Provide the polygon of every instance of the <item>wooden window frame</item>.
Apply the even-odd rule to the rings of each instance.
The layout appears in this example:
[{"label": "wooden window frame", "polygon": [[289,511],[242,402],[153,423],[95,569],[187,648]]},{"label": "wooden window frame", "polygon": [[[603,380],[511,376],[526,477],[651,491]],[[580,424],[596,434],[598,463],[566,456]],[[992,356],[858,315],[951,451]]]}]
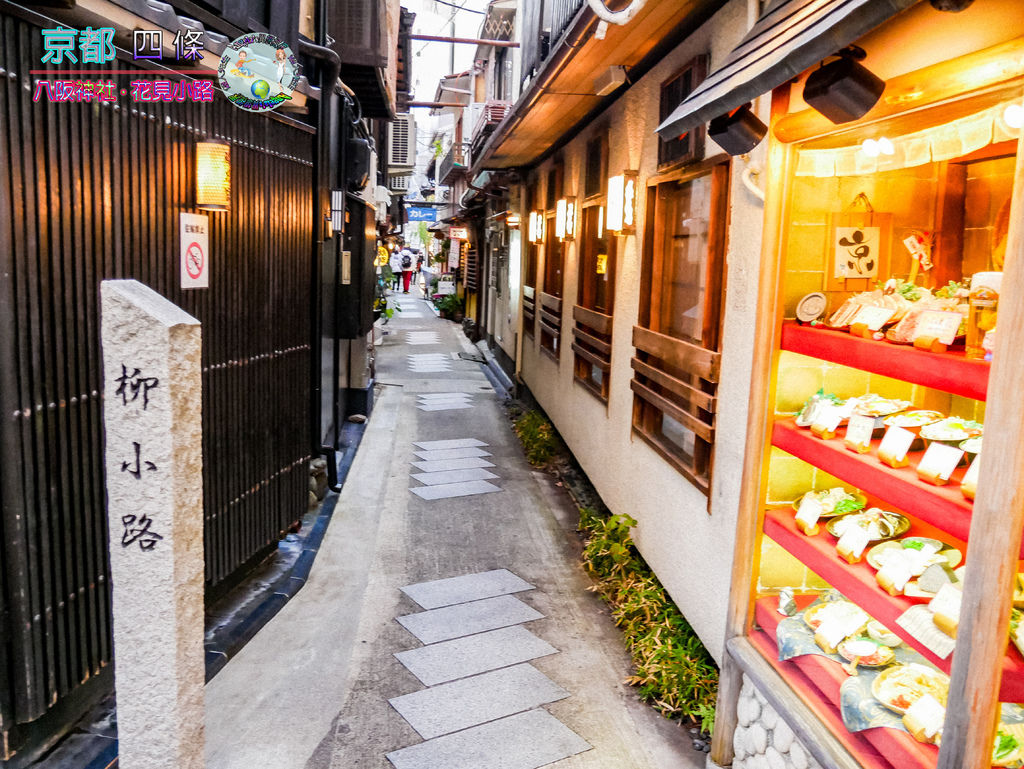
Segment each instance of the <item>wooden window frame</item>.
[{"label": "wooden window frame", "polygon": [[[555,234],[554,215],[546,217],[545,226],[543,283],[537,299],[541,350],[551,355],[558,362],[560,357],[560,338],[561,334],[564,279],[565,243],[557,238]],[[558,263],[558,277],[556,286],[551,274],[551,267]]]},{"label": "wooden window frame", "polygon": [[[725,289],[730,161],[729,156],[719,155],[688,169],[652,179],[647,188],[647,205],[642,257],[641,298],[638,323],[633,330],[633,343],[637,351],[631,362],[634,373],[631,385],[634,395],[633,432],[639,436],[707,497],[710,511],[710,494],[713,477],[715,421],[721,354],[720,348]],[[660,310],[660,289],[665,256],[658,250],[665,237],[665,217],[661,215],[657,197],[671,185],[684,184],[710,176],[710,204],[705,272],[704,319],[701,344],[664,334]],[[693,434],[694,446],[693,457],[687,457],[661,435],[660,424],[666,414]]]},{"label": "wooden window frame", "polygon": [[[536,306],[537,298],[538,265],[540,257],[540,246],[530,241],[527,237],[522,237],[524,259],[523,282],[523,297],[522,304],[524,333],[532,337],[535,335],[537,310]],[[535,180],[528,187],[526,193],[526,205],[523,215],[523,220],[529,220],[530,213],[534,211],[539,199],[539,194]],[[525,235],[525,225],[521,230]]]},{"label": "wooden window frame", "polygon": [[[665,120],[675,109],[707,76],[708,62],[709,56],[699,55],[690,60],[673,75],[662,82],[659,89],[659,124]],[[703,155],[706,129],[703,124],[678,138],[669,140],[658,140],[658,169],[662,170],[696,161]],[[672,87],[688,73],[691,77],[690,89],[684,93],[672,93]]]},{"label": "wooden window frame", "polygon": [[[587,204],[582,211],[580,233],[578,241],[578,265],[577,302],[573,309],[573,340],[571,346],[574,353],[574,380],[604,402],[609,402],[612,337],[618,240],[614,234],[605,232],[607,256],[607,300],[603,309],[597,307],[596,278],[589,280],[595,276],[600,248],[596,234],[592,235],[589,219],[599,212],[604,201]],[[594,376],[595,369],[601,372],[600,383],[596,382]]]},{"label": "wooden window frame", "polygon": [[[589,201],[604,197],[606,193],[608,170],[608,160],[609,148],[607,131],[602,131],[588,140],[585,146],[585,153],[583,167],[583,201]],[[595,181],[592,177],[590,164],[591,153],[595,151],[595,147],[599,157],[596,186],[591,183]]]}]

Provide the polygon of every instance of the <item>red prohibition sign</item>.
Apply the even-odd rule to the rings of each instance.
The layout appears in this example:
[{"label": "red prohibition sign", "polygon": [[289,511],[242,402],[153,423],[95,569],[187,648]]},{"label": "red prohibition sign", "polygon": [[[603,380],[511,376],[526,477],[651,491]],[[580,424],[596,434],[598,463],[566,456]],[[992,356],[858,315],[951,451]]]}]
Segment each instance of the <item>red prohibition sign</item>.
[{"label": "red prohibition sign", "polygon": [[200,246],[197,242],[193,242],[187,247],[185,262],[186,271],[190,278],[194,279],[198,279],[202,273],[204,265],[204,256]]}]

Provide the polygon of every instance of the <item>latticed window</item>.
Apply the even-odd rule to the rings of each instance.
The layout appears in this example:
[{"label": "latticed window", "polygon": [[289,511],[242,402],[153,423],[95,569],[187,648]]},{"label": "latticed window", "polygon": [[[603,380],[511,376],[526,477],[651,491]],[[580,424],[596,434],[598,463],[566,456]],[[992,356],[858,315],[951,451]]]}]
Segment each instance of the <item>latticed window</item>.
[{"label": "latticed window", "polygon": [[720,334],[724,289],[729,159],[710,161],[674,180],[649,187],[643,262],[639,325],[634,328],[633,341],[637,354],[633,360],[634,430],[703,492],[710,492],[720,360]]},{"label": "latticed window", "polygon": [[[659,115],[659,122],[664,121],[684,99],[689,96],[706,75],[707,65],[707,56],[700,56],[693,59],[675,75],[661,84]],[[703,152],[705,128],[701,126],[690,131],[683,136],[671,140],[658,142],[658,162],[660,167],[689,162],[699,159]]]}]

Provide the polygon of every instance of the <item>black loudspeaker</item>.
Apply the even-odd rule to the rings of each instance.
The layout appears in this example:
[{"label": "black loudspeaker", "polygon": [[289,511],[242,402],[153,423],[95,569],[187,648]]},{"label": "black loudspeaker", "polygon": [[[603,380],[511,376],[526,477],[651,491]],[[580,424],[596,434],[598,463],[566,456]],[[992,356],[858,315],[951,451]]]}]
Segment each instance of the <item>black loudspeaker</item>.
[{"label": "black loudspeaker", "polygon": [[885,81],[848,56],[844,56],[815,70],[807,79],[802,96],[808,104],[835,124],[841,124],[861,118],[876,104],[885,88]]},{"label": "black loudspeaker", "polygon": [[709,122],[707,135],[730,155],[741,155],[751,151],[763,138],[767,131],[767,126],[754,115],[748,104],[741,107],[728,114],[717,117]]},{"label": "black loudspeaker", "polygon": [[351,136],[347,143],[346,174],[348,187],[353,191],[361,191],[369,181],[371,152],[368,140]]}]

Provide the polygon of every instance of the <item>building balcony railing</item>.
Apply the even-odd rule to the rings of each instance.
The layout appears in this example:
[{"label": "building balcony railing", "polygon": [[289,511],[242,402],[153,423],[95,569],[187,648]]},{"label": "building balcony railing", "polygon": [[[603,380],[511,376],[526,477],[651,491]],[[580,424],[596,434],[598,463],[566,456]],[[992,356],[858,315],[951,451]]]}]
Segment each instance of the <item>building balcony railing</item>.
[{"label": "building balcony railing", "polygon": [[439,184],[451,184],[451,179],[459,173],[464,173],[466,169],[466,159],[461,147],[457,144],[453,144],[441,160],[438,172],[437,180]]},{"label": "building balcony railing", "polygon": [[472,105],[470,112],[476,118],[471,129],[471,144],[473,151],[479,150],[486,138],[512,109],[512,103],[508,101],[490,100],[486,102]]}]

